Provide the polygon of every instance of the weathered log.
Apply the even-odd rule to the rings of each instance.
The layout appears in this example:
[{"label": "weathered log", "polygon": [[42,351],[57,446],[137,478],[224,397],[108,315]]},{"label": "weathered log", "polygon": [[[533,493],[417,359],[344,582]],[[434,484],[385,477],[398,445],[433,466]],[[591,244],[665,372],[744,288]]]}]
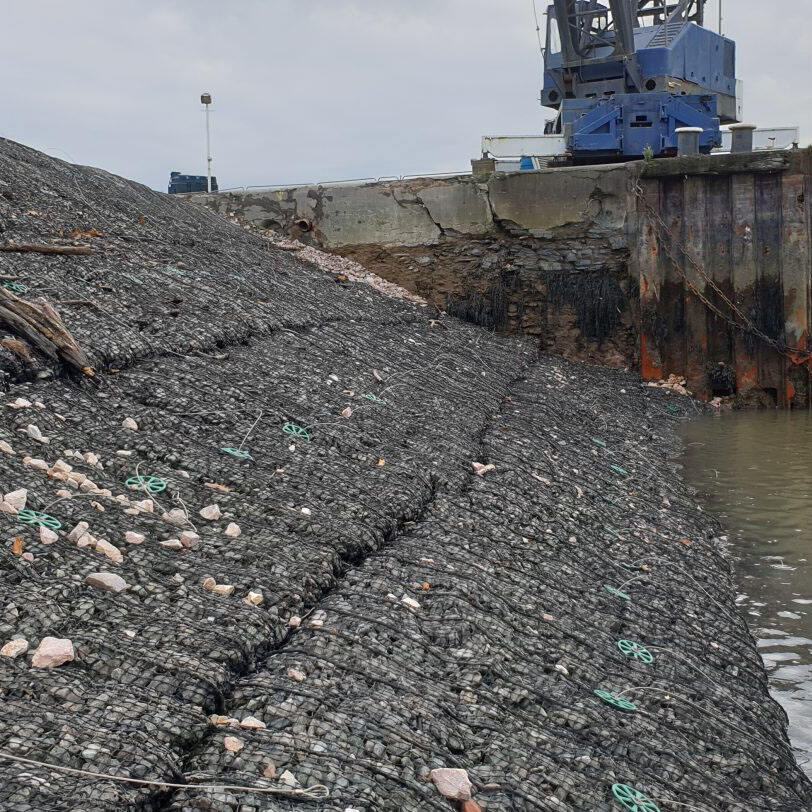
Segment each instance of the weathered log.
[{"label": "weathered log", "polygon": [[81,256],[93,255],[90,246],[71,246],[36,244],[18,244],[6,243],[0,245],[0,252],[31,253],[66,255],[83,255]]},{"label": "weathered log", "polygon": [[4,324],[52,360],[60,360],[91,378],[95,373],[88,358],[65,327],[58,312],[43,298],[39,298],[36,305],[21,299],[10,291],[0,287],[0,324]]}]

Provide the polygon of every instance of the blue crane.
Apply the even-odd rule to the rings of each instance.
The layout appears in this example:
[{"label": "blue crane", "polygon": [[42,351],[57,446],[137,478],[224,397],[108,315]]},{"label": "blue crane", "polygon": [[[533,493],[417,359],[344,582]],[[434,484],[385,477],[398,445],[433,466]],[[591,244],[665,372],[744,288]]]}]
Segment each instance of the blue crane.
[{"label": "blue crane", "polygon": [[632,160],[648,154],[659,157],[677,154],[677,127],[701,127],[700,150],[706,153],[721,145],[720,124],[739,121],[734,41],[704,27],[705,0],[556,0],[548,7],[544,75],[541,104],[559,111],[555,119],[548,122],[544,132],[562,134],[573,163]]}]

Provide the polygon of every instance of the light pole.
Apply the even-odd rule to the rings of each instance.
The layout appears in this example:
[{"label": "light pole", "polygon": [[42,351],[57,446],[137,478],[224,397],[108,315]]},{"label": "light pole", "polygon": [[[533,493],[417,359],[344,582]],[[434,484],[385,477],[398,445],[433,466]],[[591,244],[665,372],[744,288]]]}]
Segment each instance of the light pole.
[{"label": "light pole", "polygon": [[719,0],[719,34],[722,35],[723,19],[723,13],[722,0]]},{"label": "light pole", "polygon": [[206,136],[207,176],[207,192],[211,193],[212,189],[211,182],[212,175],[211,170],[212,159],[210,145],[210,133],[209,110],[212,100],[211,94],[207,92],[203,92],[200,98],[205,110]]}]

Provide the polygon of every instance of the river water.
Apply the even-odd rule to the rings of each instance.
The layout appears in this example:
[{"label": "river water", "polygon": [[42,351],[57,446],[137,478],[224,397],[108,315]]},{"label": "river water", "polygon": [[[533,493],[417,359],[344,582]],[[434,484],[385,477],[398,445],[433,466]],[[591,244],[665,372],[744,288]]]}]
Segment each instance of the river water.
[{"label": "river water", "polygon": [[790,721],[790,735],[797,756],[805,771],[812,777],[812,415],[807,413],[769,412],[744,412],[698,418],[683,425],[682,435],[685,446],[682,458],[685,479],[698,490],[703,504],[722,520],[732,545],[731,552],[737,559],[738,604],[749,622],[770,677],[772,694],[787,711]]}]

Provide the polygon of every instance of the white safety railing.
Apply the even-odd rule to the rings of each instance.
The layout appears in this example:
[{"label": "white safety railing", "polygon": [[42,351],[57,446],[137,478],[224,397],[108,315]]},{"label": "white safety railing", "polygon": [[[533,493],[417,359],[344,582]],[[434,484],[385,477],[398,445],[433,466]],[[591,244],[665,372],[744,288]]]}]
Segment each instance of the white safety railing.
[{"label": "white safety railing", "polygon": [[435,178],[440,179],[461,176],[468,176],[472,174],[470,170],[435,173],[423,173],[347,179],[325,181],[281,184],[241,186],[222,188],[210,194],[237,193],[244,193],[260,191],[272,192],[305,187],[319,187],[359,185],[367,183],[378,183],[409,180],[424,178]]}]

